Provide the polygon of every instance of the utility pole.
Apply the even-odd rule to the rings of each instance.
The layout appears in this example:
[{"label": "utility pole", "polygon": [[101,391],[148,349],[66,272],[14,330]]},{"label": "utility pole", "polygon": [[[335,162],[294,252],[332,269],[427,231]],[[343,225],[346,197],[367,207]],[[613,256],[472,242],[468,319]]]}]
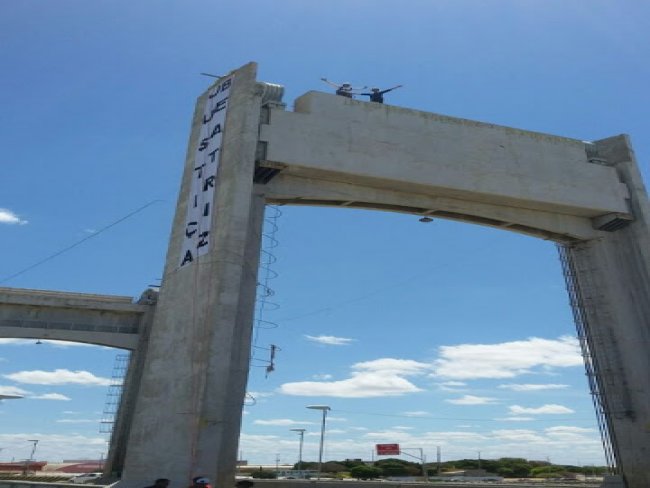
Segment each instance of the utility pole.
[{"label": "utility pole", "polygon": [[440,476],[441,458],[441,450],[440,446],[437,446],[437,468],[436,470],[437,476]]},{"label": "utility pole", "polygon": [[27,461],[25,468],[24,467],[25,474],[27,474],[29,470],[29,468],[33,460],[37,445],[39,441],[40,440],[28,440],[28,442],[32,442],[33,444],[29,459]]},{"label": "utility pole", "polygon": [[298,471],[300,471],[300,478],[304,477],[303,476],[302,471],[302,455],[303,451],[304,433],[306,429],[294,428],[296,429],[289,429],[292,431],[298,432],[300,437],[299,446],[299,452]]},{"label": "utility pole", "polygon": [[[420,460],[422,464],[422,471],[423,481],[427,482],[428,476],[425,465],[426,461],[423,450],[422,448],[400,448],[400,454],[406,455]],[[418,450],[420,453],[420,458],[417,457],[406,452],[404,452],[405,449],[412,450]]]}]

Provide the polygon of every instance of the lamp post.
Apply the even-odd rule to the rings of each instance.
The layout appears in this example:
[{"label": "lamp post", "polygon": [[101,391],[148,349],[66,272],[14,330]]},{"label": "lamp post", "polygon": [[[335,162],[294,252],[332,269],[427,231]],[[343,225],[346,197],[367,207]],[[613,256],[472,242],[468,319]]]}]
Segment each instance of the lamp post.
[{"label": "lamp post", "polygon": [[322,405],[311,405],[307,406],[308,409],[321,410],[322,412],[322,421],[320,443],[319,452],[319,456],[318,475],[317,479],[320,480],[322,467],[322,460],[324,443],[324,439],[326,419],[327,411],[331,410],[330,406]]},{"label": "lamp post", "polygon": [[28,460],[24,470],[26,475],[27,474],[28,474],[31,464],[33,460],[37,445],[39,441],[40,440],[29,440],[27,441],[33,443],[32,449]]},{"label": "lamp post", "polygon": [[303,449],[304,433],[306,429],[295,428],[289,430],[293,431],[298,432],[300,437],[299,446],[299,454],[298,469],[301,473],[300,475],[302,479],[302,455]]}]

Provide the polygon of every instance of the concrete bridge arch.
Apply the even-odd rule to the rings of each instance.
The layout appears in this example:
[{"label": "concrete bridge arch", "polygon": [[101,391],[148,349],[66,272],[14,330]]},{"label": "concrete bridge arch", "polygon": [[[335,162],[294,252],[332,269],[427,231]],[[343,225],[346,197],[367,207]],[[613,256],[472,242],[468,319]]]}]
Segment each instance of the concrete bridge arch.
[{"label": "concrete bridge arch", "polygon": [[216,486],[232,485],[249,364],[251,334],[264,210],[266,204],[319,205],[386,210],[465,221],[531,235],[560,243],[571,298],[606,436],[611,439],[609,455],[620,476],[619,487],[644,488],[650,485],[647,459],[650,455],[650,251],[650,204],[627,136],[587,142],[314,92],[298,97],[293,111],[287,111],[281,101],[282,87],[258,82],[254,62],[220,79],[198,98],[160,294],[140,323],[152,324],[139,333],[137,378],[120,411],[121,436],[113,442],[110,466],[121,473],[123,486],[144,486],[154,476],[172,479],[173,488],[187,486],[193,475],[213,476]]}]

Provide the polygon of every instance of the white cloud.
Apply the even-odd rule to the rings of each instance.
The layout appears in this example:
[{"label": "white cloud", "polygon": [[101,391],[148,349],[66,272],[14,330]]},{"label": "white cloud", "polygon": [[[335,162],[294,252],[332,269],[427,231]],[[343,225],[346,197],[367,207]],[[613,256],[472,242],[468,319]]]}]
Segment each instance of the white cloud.
[{"label": "white cloud", "polygon": [[0,208],[0,224],[11,224],[24,225],[28,223],[28,221],[20,219],[15,213],[8,209]]},{"label": "white cloud", "polygon": [[510,421],[515,422],[532,421],[536,419],[533,417],[526,417],[518,416],[516,417],[495,418],[494,420],[499,421],[504,421],[508,422]]},{"label": "white cloud", "polygon": [[561,434],[567,433],[576,434],[587,434],[595,432],[595,429],[591,428],[587,428],[572,426],[555,426],[544,429],[546,433]]},{"label": "white cloud", "polygon": [[0,385],[0,394],[11,395],[26,395],[31,393],[27,391],[18,387],[12,386],[4,386]]},{"label": "white cloud", "polygon": [[0,394],[5,395],[17,395],[22,396],[29,395],[30,392],[27,391],[17,387],[11,386],[0,386]]},{"label": "white cloud", "polygon": [[410,375],[423,373],[431,368],[429,364],[407,359],[383,358],[380,359],[357,363],[352,366],[352,368],[357,370],[377,372],[392,374]]},{"label": "white cloud", "polygon": [[55,423],[76,424],[99,424],[101,420],[97,419],[60,419],[55,421],[57,422]]},{"label": "white cloud", "polygon": [[494,438],[501,442],[508,441],[513,441],[522,443],[537,442],[544,442],[544,437],[535,431],[523,429],[513,429],[511,430],[503,429],[492,431]]},{"label": "white cloud", "polygon": [[540,407],[534,408],[530,408],[524,407],[517,405],[513,405],[509,407],[510,413],[514,415],[527,414],[567,414],[574,413],[574,410],[561,405],[553,404],[547,404]]},{"label": "white cloud", "polygon": [[461,405],[477,405],[492,404],[496,403],[496,399],[489,397],[482,397],[470,395],[465,395],[457,399],[449,399],[445,401],[452,404]]},{"label": "white cloud", "polygon": [[50,400],[65,401],[69,401],[72,399],[65,395],[57,393],[46,393],[48,394],[44,394],[28,397],[32,399],[43,400]]},{"label": "white cloud", "polygon": [[289,419],[271,419],[269,420],[255,420],[253,423],[257,425],[281,426],[305,425],[313,425],[314,422],[301,421],[297,421]]},{"label": "white cloud", "polygon": [[113,383],[112,379],[99,377],[87,371],[72,371],[65,369],[58,369],[54,371],[46,371],[36,370],[19,372],[3,375],[6,378],[19,383],[45,385],[60,385],[73,384],[95,386],[106,386]]},{"label": "white cloud", "polygon": [[332,378],[333,376],[330,374],[316,374],[311,377],[315,380],[328,380]]},{"label": "white cloud", "polygon": [[545,428],[545,432],[550,438],[558,440],[564,440],[568,442],[580,437],[588,436],[596,434],[596,430],[592,428],[587,428],[572,426],[554,426],[554,427]]},{"label": "white cloud", "polygon": [[411,417],[422,417],[430,415],[429,412],[423,411],[406,411],[401,413],[403,414],[403,415]]},{"label": "white cloud", "polygon": [[464,382],[456,381],[447,381],[436,384],[441,391],[452,392],[457,392],[462,391],[462,389],[468,385]]},{"label": "white cloud", "polygon": [[286,383],[280,386],[279,391],[284,394],[296,396],[321,396],[345,398],[368,398],[373,397],[396,396],[422,391],[422,390],[407,380],[396,375],[389,376],[377,373],[354,373],[353,377],[345,380],[328,382],[302,382]]},{"label": "white cloud", "polygon": [[508,389],[513,391],[517,391],[521,392],[526,391],[538,391],[558,389],[566,389],[570,385],[562,384],[502,384],[497,387],[503,389]]},{"label": "white cloud", "polygon": [[503,378],[511,378],[519,375],[547,370],[552,368],[581,366],[583,364],[578,342],[574,337],[564,336],[556,340],[538,338],[495,344],[466,344],[454,346],[443,346],[439,348],[440,357],[434,362],[434,372],[431,376],[454,379]]},{"label": "white cloud", "polygon": [[272,397],[275,394],[272,392],[265,392],[251,391],[246,394],[256,399]]},{"label": "white cloud", "polygon": [[298,396],[323,396],[345,398],[368,398],[373,397],[396,396],[423,391],[402,376],[421,374],[430,368],[430,365],[411,360],[388,358],[382,358],[376,360],[357,363],[351,366],[353,370],[351,378],[343,380],[327,382],[317,382],[311,381],[287,383],[280,386],[279,391],[284,394]]},{"label": "white cloud", "polygon": [[18,459],[27,459],[30,453],[31,443],[26,442],[27,439],[39,439],[38,450],[36,455],[39,460],[86,459],[94,457],[98,459],[99,453],[106,452],[106,437],[98,435],[91,437],[74,433],[62,434],[48,434],[36,431],[7,434],[0,433],[0,446],[4,447],[3,454],[12,453]]},{"label": "white cloud", "polygon": [[349,344],[356,340],[349,338],[345,338],[333,336],[328,336],[324,335],[316,336],[304,335],[308,340],[322,344],[329,345],[351,345]]}]

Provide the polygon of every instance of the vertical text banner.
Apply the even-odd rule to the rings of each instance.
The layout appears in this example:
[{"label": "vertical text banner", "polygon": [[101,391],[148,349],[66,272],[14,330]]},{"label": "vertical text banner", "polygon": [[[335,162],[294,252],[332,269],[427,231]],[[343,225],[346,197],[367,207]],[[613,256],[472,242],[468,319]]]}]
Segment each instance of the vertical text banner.
[{"label": "vertical text banner", "polygon": [[199,256],[206,254],[210,248],[212,215],[215,199],[215,191],[223,134],[230,91],[232,85],[233,77],[231,76],[210,89],[204,107],[199,139],[194,155],[194,162],[188,202],[179,268],[183,267],[191,263]]}]

